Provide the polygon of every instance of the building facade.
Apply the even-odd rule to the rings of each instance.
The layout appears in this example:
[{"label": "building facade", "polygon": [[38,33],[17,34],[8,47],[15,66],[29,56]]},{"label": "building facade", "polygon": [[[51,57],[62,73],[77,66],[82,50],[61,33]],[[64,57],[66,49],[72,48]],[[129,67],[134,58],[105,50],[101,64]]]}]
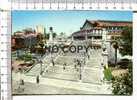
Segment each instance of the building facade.
[{"label": "building facade", "polygon": [[23,31],[18,31],[13,34],[11,40],[12,49],[13,51],[19,49],[27,48],[31,48],[31,47],[36,45],[37,43],[37,35],[39,35],[35,32],[36,31],[31,28],[27,28],[25,29],[21,30]]},{"label": "building facade", "polygon": [[[132,27],[132,22],[128,21],[119,21],[97,20],[86,20],[82,27],[81,26],[80,30],[76,31],[77,32],[72,33],[71,38],[74,40],[86,40],[90,42],[88,43],[92,43],[92,46],[98,46],[104,48],[104,46],[107,50],[109,55],[108,56],[110,63],[112,60],[113,62],[115,58],[114,55],[115,51],[111,43],[113,41],[117,38],[120,38],[123,31],[123,28],[126,27]],[[118,56],[119,60],[121,56],[118,50]],[[105,46],[104,44],[105,42]]]},{"label": "building facade", "polygon": [[127,27],[132,27],[132,22],[128,21],[114,21],[98,20],[86,20],[84,24],[80,29],[79,31],[73,33],[72,36],[75,39],[83,39],[81,40],[88,39],[93,39],[91,40],[96,39],[94,40],[102,39],[106,39],[108,40],[116,38],[114,37],[119,37],[121,34],[124,27],[129,26]]}]

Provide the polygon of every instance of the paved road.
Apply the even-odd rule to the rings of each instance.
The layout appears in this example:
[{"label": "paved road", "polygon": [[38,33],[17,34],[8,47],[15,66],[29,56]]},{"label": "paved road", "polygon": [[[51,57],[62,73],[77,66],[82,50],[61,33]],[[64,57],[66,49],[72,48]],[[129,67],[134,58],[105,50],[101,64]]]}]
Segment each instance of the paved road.
[{"label": "paved road", "polygon": [[22,91],[17,88],[14,88],[18,86],[18,82],[16,82],[14,81],[13,89],[13,93],[14,95],[19,94],[93,94],[96,92],[82,91],[84,90],[71,89],[58,87],[54,86],[46,85],[41,85],[28,82],[26,82],[24,87],[28,87],[23,89],[25,90],[23,91]]},{"label": "paved road", "polygon": [[[40,81],[39,84],[36,84],[36,77],[32,76],[29,76],[23,75],[20,77],[19,77],[18,73],[11,73],[13,74],[12,77],[13,75],[12,81],[12,85],[13,89],[12,87],[13,94],[109,94],[113,93],[111,91],[111,85],[109,84],[92,84],[79,82],[71,81],[62,80],[47,78],[40,77]],[[21,89],[18,89],[19,85],[19,81],[21,77],[22,79],[23,77],[25,85],[20,88],[22,89],[22,87],[26,90],[24,91],[18,91]]]}]

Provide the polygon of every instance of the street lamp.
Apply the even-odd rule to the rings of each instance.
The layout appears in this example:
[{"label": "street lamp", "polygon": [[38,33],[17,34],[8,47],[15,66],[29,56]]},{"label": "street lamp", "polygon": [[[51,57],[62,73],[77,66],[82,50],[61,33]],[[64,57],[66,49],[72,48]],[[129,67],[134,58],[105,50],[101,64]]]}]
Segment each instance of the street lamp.
[{"label": "street lamp", "polygon": [[82,76],[81,69],[81,65],[80,67],[80,80],[82,80]]},{"label": "street lamp", "polygon": [[41,71],[40,69],[40,74],[41,76],[43,72],[42,69],[42,61],[40,59],[40,65]]},{"label": "street lamp", "polygon": [[81,64],[79,60],[78,64],[79,62],[80,72],[79,80],[82,80],[82,72],[81,67],[82,69]]}]

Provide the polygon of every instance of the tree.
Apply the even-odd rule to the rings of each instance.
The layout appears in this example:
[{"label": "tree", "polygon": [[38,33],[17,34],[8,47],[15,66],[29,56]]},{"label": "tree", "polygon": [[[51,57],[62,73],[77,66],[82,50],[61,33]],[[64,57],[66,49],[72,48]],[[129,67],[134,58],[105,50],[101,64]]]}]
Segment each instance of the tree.
[{"label": "tree", "polygon": [[123,30],[121,39],[120,40],[120,45],[121,47],[120,52],[123,56],[126,55],[132,55],[132,27],[125,27]]},{"label": "tree", "polygon": [[[112,83],[113,90],[113,93],[117,95],[132,95],[133,89],[133,77],[132,73],[133,75],[132,70],[132,59],[128,64],[128,72],[124,74],[120,74],[122,75],[118,77],[114,77],[113,82],[112,80],[113,85]],[[124,27],[121,38],[120,38],[118,42],[119,42],[120,50],[119,48],[120,53],[124,56],[124,55],[128,55],[132,56],[132,27]]]},{"label": "tree", "polygon": [[47,33],[45,37],[47,38],[45,39],[49,39],[49,33]]},{"label": "tree", "polygon": [[53,33],[53,38],[54,38],[58,35],[56,33]]},{"label": "tree", "polygon": [[44,48],[43,48],[45,44],[44,35],[39,33],[37,36],[37,47],[39,47],[39,49],[37,48],[39,53],[41,54],[41,57],[44,52]]},{"label": "tree", "polygon": [[42,41],[44,39],[44,35],[40,33],[38,33],[37,38],[38,42]]},{"label": "tree", "polygon": [[65,38],[65,33],[62,32],[59,34],[62,39]]},{"label": "tree", "polygon": [[[47,33],[45,36],[46,39],[49,39],[50,33]],[[58,35],[56,33],[53,33],[53,38],[54,38]]]},{"label": "tree", "polygon": [[46,28],[44,28],[44,37],[46,40],[46,36],[47,32],[46,34]]},{"label": "tree", "polygon": [[66,33],[61,32],[60,35],[61,36],[63,37],[65,34]]},{"label": "tree", "polygon": [[113,93],[116,95],[132,95],[133,91],[133,81],[132,66],[132,62],[130,62],[128,66],[128,73],[125,74],[118,77],[118,76],[113,78],[112,82],[113,84],[112,85],[113,89]]}]

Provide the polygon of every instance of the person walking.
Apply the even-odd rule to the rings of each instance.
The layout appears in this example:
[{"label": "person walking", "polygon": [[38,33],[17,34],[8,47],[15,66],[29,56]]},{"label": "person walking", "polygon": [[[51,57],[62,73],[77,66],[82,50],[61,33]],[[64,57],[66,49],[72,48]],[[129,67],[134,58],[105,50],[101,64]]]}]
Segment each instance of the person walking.
[{"label": "person walking", "polygon": [[77,67],[75,63],[74,67],[76,70]]},{"label": "person walking", "polygon": [[55,66],[54,60],[52,58],[52,65]]},{"label": "person walking", "polygon": [[39,74],[36,78],[36,83],[39,84]]}]

